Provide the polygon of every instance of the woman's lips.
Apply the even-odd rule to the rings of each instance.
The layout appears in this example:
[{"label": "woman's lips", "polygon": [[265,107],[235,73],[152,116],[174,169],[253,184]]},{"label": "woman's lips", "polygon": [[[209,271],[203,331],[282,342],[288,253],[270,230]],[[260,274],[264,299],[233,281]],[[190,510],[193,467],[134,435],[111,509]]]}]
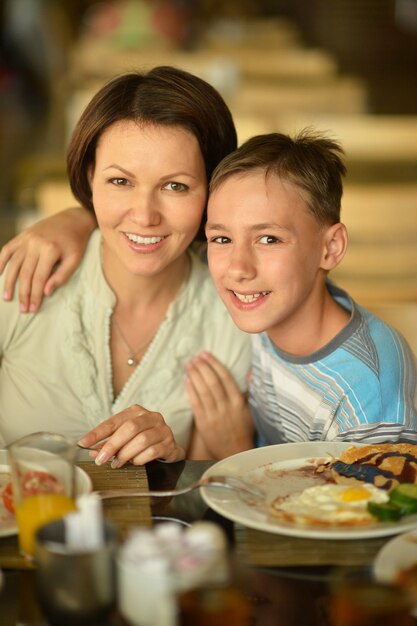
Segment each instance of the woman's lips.
[{"label": "woman's lips", "polygon": [[137,252],[152,252],[159,249],[163,245],[166,238],[165,236],[147,236],[139,235],[132,233],[124,233],[127,243],[130,249]]},{"label": "woman's lips", "polygon": [[143,236],[131,233],[125,233],[125,235],[129,241],[133,242],[133,243],[145,245],[150,245],[158,243],[164,239],[164,237],[162,236]]}]

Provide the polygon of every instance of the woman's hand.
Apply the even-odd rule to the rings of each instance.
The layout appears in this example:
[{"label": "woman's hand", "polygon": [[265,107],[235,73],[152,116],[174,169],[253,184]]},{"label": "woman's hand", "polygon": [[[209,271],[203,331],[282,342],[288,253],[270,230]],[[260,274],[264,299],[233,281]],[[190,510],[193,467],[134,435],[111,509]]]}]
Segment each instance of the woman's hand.
[{"label": "woman's hand", "polygon": [[[194,414],[196,433],[204,444],[210,459],[221,459],[241,451],[254,447],[254,427],[248,404],[246,395],[240,391],[233,377],[225,367],[211,354],[204,352],[192,360],[187,366],[187,389]],[[195,453],[191,444],[189,454],[194,457]]]},{"label": "woman's hand", "polygon": [[113,457],[111,468],[121,467],[129,461],[135,465],[143,465],[153,460],[160,459],[170,463],[185,459],[185,451],[176,443],[173,434],[160,413],[148,411],[139,405],[134,405],[109,418],[83,436],[78,443],[81,447],[89,448],[98,444],[98,452],[93,451],[90,454],[98,465],[104,464]]},{"label": "woman's hand", "polygon": [[79,265],[87,244],[90,235],[96,224],[94,215],[82,207],[76,207],[59,213],[38,222],[15,237],[2,248],[0,254],[0,275],[7,265],[4,282],[3,300],[12,300],[17,281],[19,281],[19,295],[20,309],[21,313],[36,312],[39,308],[44,296],[51,295],[56,288],[65,283]]}]

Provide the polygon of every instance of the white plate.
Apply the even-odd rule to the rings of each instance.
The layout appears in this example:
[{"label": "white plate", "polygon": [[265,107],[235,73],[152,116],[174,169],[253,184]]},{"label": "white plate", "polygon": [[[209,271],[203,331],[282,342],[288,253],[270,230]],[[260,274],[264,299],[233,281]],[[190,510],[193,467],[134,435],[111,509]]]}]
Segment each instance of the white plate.
[{"label": "white plate", "polygon": [[[397,577],[400,572],[408,569],[417,564],[417,530],[405,533],[388,541],[379,551],[374,559],[373,568],[373,573],[376,580],[381,583],[385,584],[396,583]],[[417,618],[417,601],[413,599],[413,604],[412,615]]]},{"label": "white plate", "polygon": [[[1,496],[0,498],[0,538],[17,534],[16,517],[5,509]],[[87,493],[92,492],[92,483],[90,477],[85,471],[78,467],[76,467],[75,477],[76,481],[76,492],[77,496]],[[4,487],[10,480],[10,469],[7,460],[7,450],[0,450],[0,494]]]},{"label": "white plate", "polygon": [[[303,442],[268,446],[246,451],[227,458],[210,467],[202,476],[219,475],[235,475],[258,484],[267,491],[267,505],[278,496],[301,491],[315,482],[314,477],[303,478],[299,475],[271,478],[267,475],[282,470],[295,469],[318,457],[324,458],[328,454],[337,456],[348,447],[359,444],[337,442]],[[269,517],[266,508],[245,504],[236,493],[224,490],[216,490],[202,487],[201,493],[204,500],[213,510],[231,520],[255,529],[290,536],[323,539],[356,539],[388,536],[402,533],[417,527],[417,515],[408,516],[396,523],[380,522],[367,526],[347,528],[327,527],[323,528],[300,526]]]},{"label": "white plate", "polygon": [[417,563],[417,531],[403,534],[387,542],[378,552],[373,564],[374,577],[381,583],[390,583],[395,582],[396,578],[400,571],[408,569]]}]

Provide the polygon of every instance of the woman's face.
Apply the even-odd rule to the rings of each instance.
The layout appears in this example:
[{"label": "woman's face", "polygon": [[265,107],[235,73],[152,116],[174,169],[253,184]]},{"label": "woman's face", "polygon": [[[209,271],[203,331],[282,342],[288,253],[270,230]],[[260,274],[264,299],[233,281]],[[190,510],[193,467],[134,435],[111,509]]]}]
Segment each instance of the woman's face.
[{"label": "woman's face", "polygon": [[97,145],[95,167],[90,176],[93,203],[97,219],[103,238],[105,271],[111,271],[114,276],[126,269],[131,273],[142,276],[154,276],[166,270],[176,269],[172,266],[182,260],[182,256],[198,230],[206,204],[207,196],[207,181],[203,157],[197,140],[193,134],[178,126],[163,126],[137,123],[129,120],[123,120],[112,125],[103,132]]}]

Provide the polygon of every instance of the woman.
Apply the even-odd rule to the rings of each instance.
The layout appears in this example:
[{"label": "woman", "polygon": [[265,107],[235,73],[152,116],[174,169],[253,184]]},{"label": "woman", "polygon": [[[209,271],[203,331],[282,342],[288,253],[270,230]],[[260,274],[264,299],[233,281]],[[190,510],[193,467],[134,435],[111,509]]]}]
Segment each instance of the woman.
[{"label": "woman", "polygon": [[[99,229],[92,236],[80,267],[67,284],[47,299],[38,315],[22,315],[17,302],[0,304],[1,325],[0,334],[0,432],[5,443],[34,430],[56,430],[80,439],[80,444],[88,448],[106,440],[95,457],[98,464],[112,459],[112,467],[119,467],[128,461],[139,465],[158,458],[173,462],[185,458],[219,458],[252,446],[252,425],[242,400],[242,419],[237,424],[223,419],[228,410],[221,401],[210,408],[214,428],[206,419],[203,428],[195,428],[186,389],[185,367],[194,358],[205,361],[209,377],[220,360],[243,389],[250,359],[248,340],[232,324],[212,285],[206,267],[190,249],[202,223],[206,207],[208,182],[215,165],[236,146],[236,133],[229,110],[217,92],[203,80],[177,69],[159,66],[146,74],[132,73],[114,79],[96,94],[79,120],[68,147],[67,168],[72,190],[79,203],[95,213]],[[218,437],[220,423],[235,434],[231,437]],[[3,279],[2,291],[8,290],[9,279]]]}]

